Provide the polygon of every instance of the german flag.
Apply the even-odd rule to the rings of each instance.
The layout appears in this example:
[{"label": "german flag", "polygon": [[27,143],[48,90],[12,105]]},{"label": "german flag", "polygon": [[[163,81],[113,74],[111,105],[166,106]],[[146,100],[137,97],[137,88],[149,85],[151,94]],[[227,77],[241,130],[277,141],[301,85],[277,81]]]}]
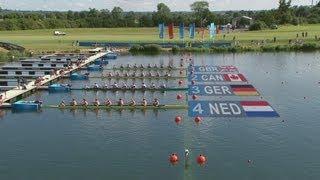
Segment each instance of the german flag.
[{"label": "german flag", "polygon": [[260,95],[258,91],[251,85],[230,85],[231,88],[234,94],[238,96],[258,96]]}]

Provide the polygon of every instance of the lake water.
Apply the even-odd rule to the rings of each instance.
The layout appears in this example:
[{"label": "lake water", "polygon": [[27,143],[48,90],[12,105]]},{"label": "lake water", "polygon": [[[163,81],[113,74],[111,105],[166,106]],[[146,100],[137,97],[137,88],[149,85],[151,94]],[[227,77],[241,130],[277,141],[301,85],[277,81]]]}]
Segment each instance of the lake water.
[{"label": "lake water", "polygon": [[[9,111],[1,111],[0,130],[0,179],[52,179],[56,180],[73,179],[151,179],[155,180],[172,179],[196,179],[200,180],[209,179],[267,180],[276,179],[287,180],[320,179],[320,139],[319,135],[320,121],[320,53],[247,53],[243,54],[194,55],[196,65],[233,65],[238,67],[239,71],[245,75],[249,82],[259,90],[263,99],[269,102],[280,115],[280,118],[206,118],[197,126],[191,118],[187,118],[187,110],[153,111],[75,111],[51,109],[45,109],[38,113],[13,113]],[[50,94],[46,92],[39,92],[26,99],[43,99],[45,104],[57,104],[62,99],[69,101],[73,97],[80,99],[84,97],[91,100],[98,96],[101,100],[107,96],[116,99],[120,97],[140,99],[144,97],[150,98],[157,97],[164,103],[185,103],[176,101],[177,92],[157,93],[112,93],[75,91],[69,94]],[[110,63],[129,63],[167,62],[171,58],[178,62],[181,56],[171,56],[165,55],[152,57],[148,56],[127,56],[121,57]],[[180,155],[180,163],[174,166],[168,163],[168,156],[174,151]],[[195,160],[198,154],[206,154],[208,161],[204,166],[199,166]],[[185,162],[183,156],[185,147],[191,150],[190,160]],[[229,100],[259,100],[260,97],[243,98],[225,97]],[[175,115],[182,115],[184,118],[182,123],[178,125],[174,122]],[[98,79],[91,79],[87,84],[103,81]],[[73,86],[83,86],[83,82],[75,82]],[[168,84],[176,85],[178,80],[171,80]]]}]

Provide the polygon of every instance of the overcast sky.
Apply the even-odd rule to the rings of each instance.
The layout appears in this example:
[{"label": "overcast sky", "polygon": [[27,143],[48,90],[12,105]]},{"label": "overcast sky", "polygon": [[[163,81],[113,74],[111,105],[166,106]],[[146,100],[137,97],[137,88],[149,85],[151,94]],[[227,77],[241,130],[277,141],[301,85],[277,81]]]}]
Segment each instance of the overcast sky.
[{"label": "overcast sky", "polygon": [[[156,10],[156,5],[161,2],[165,3],[169,6],[171,10],[176,11],[189,11],[190,9],[189,5],[193,3],[196,0],[0,0],[0,6],[4,9],[29,10],[57,10],[61,11],[72,10],[86,10],[90,7],[91,8],[104,9],[111,9],[115,6],[119,6],[126,11],[152,11]],[[252,10],[271,9],[277,7],[278,3],[278,0],[207,0],[210,2],[211,10],[217,11],[226,10]],[[292,0],[293,5],[304,5],[311,4],[311,0]],[[315,2],[320,0],[314,0]]]}]

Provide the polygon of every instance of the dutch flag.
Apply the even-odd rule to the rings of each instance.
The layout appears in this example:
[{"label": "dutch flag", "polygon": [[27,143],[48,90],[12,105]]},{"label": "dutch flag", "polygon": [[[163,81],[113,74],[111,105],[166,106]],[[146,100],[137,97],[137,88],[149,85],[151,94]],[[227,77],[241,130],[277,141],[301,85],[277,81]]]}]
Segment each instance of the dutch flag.
[{"label": "dutch flag", "polygon": [[241,105],[243,108],[248,118],[249,117],[279,117],[279,114],[270,106],[268,102],[264,101],[241,101]]}]

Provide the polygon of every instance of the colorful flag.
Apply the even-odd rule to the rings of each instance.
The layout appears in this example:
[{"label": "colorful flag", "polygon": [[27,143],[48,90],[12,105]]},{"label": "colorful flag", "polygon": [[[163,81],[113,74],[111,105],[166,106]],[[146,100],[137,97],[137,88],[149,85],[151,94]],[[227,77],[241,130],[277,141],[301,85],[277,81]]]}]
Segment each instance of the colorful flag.
[{"label": "colorful flag", "polygon": [[259,94],[257,90],[251,85],[230,85],[231,88],[234,94],[238,96],[258,96]]},{"label": "colorful flag", "polygon": [[191,24],[190,23],[189,30],[189,36],[192,40],[193,39],[195,38],[195,23]]},{"label": "colorful flag", "polygon": [[179,33],[180,39],[184,39],[184,23],[180,23],[179,28]]},{"label": "colorful flag", "polygon": [[159,26],[159,38],[162,39],[164,38],[164,23],[160,23]]},{"label": "colorful flag", "polygon": [[213,39],[215,37],[216,33],[216,28],[214,23],[211,23],[209,30],[210,28],[210,38]]},{"label": "colorful flag", "polygon": [[268,102],[264,101],[241,101],[240,103],[243,108],[245,112],[248,117],[279,117],[279,114],[270,106]]},{"label": "colorful flag", "polygon": [[168,27],[169,37],[169,39],[173,39],[174,37],[174,24],[172,23],[170,23]]},{"label": "colorful flag", "polygon": [[241,74],[224,74],[224,77],[226,81],[233,82],[247,82],[246,78]]}]

